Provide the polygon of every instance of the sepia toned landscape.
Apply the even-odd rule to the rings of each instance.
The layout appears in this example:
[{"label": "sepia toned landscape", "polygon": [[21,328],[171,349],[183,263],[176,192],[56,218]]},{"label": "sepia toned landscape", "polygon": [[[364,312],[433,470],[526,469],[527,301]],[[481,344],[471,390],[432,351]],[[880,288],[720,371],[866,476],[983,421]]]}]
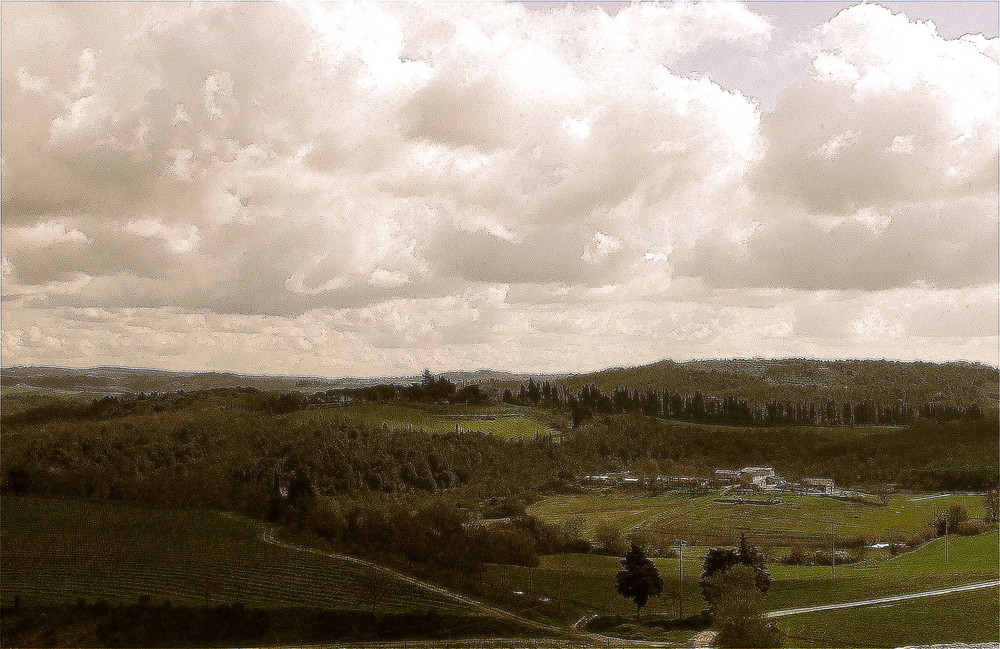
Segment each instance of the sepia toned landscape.
[{"label": "sepia toned landscape", "polygon": [[2,361],[0,369],[0,646],[11,647],[623,648],[627,647],[1000,648],[1000,337],[998,331],[1000,44],[996,2],[19,2],[2,0]]}]

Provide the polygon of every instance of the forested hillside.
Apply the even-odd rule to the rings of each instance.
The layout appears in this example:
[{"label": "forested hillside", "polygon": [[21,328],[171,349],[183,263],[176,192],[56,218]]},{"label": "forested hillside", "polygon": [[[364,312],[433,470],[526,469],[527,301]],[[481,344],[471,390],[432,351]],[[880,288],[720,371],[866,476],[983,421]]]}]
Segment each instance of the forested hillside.
[{"label": "forested hillside", "polygon": [[873,360],[751,359],[693,361],[683,363],[666,360],[638,367],[608,369],[600,372],[576,375],[558,382],[575,389],[592,384],[606,392],[621,386],[637,389],[666,389],[683,393],[701,392],[706,395],[721,397],[731,396],[754,401],[784,400],[789,401],[816,401],[835,400],[888,402],[899,399],[913,403],[920,402],[947,401],[962,405],[996,405],[999,387],[997,368],[980,364],[960,362],[940,364],[934,363]]}]

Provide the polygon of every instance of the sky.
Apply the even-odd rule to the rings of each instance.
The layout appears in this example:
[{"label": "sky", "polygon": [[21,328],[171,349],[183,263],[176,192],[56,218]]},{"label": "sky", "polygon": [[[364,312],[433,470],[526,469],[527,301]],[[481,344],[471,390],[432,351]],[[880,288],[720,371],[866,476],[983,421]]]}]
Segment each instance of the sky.
[{"label": "sky", "polygon": [[673,359],[756,357],[867,358],[998,363],[998,169],[1000,57],[996,2],[505,3],[3,2],[2,10],[2,365],[106,366],[323,376],[379,376],[480,368],[533,372],[575,372]]}]

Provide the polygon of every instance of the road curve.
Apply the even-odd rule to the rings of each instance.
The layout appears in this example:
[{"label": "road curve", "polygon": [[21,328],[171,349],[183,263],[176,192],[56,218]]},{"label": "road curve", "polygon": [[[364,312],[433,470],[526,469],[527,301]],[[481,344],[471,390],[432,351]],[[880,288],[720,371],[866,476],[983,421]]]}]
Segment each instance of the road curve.
[{"label": "road curve", "polygon": [[[653,647],[670,648],[711,646],[715,635],[714,631],[708,630],[696,635],[684,643],[632,640],[583,631],[579,627],[586,617],[568,628],[544,623],[529,619],[454,591],[427,582],[379,564],[349,555],[325,551],[284,542],[275,538],[273,529],[265,529],[261,537],[264,542],[296,551],[318,554],[364,566],[376,568],[416,587],[443,595],[466,604],[479,611],[510,620],[563,637],[543,639],[512,639],[512,646],[546,646],[546,642],[553,646],[574,646],[573,639],[598,647],[610,646],[621,647]],[[766,613],[767,618],[775,618],[820,611],[862,607],[1000,586],[1000,580],[989,581],[928,591],[858,601],[781,610]],[[368,647],[387,647],[400,645],[396,642],[339,643],[335,646]],[[439,647],[441,640],[427,642],[411,641],[405,644],[415,647],[430,646],[436,642]],[[453,640],[455,647],[462,646],[462,640]],[[223,513],[233,519],[237,516]],[[332,646],[326,644],[313,646]]]},{"label": "road curve", "polygon": [[[573,638],[596,647],[613,646],[676,648],[684,644],[663,642],[623,639],[580,630],[573,627],[567,628],[532,620],[459,593],[427,582],[379,564],[350,555],[323,551],[309,547],[292,544],[274,538],[274,530],[269,528],[265,530],[261,537],[262,541],[277,546],[296,551],[317,554],[360,565],[375,568],[400,580],[422,589],[442,595],[463,603],[481,612],[506,619],[562,637],[551,638],[553,644],[567,643],[567,638]],[[374,647],[384,643],[373,642],[362,644]],[[544,644],[544,639],[530,641]],[[342,643],[346,645],[355,646],[354,643]],[[435,641],[440,646],[441,640]]]},{"label": "road curve", "polygon": [[928,591],[850,602],[835,604],[821,605],[768,612],[767,617],[774,618],[828,610],[862,607],[881,604],[967,591],[1000,586],[1000,579],[987,582],[983,582]]}]

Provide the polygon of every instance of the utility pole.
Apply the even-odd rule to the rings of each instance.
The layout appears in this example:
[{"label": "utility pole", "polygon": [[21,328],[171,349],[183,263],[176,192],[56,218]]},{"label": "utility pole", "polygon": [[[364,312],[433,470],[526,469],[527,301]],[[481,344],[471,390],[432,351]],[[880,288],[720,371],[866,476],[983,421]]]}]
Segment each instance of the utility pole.
[{"label": "utility pole", "polygon": [[832,521],[828,521],[831,526],[831,544],[832,548],[831,559],[831,579],[836,579],[836,548],[835,544],[836,524]]},{"label": "utility pole", "polygon": [[565,568],[565,564],[560,565],[559,580],[559,593],[557,603],[557,615],[561,616],[561,611],[564,594],[564,584]]},{"label": "utility pole", "polygon": [[946,556],[946,564],[950,562],[950,541],[949,532],[950,512],[946,511],[945,514],[945,524]]},{"label": "utility pole", "polygon": [[678,618],[682,619],[683,617],[684,576],[684,566],[683,562],[684,558],[684,547],[689,544],[684,539],[676,539],[673,545],[677,548],[679,556],[679,590],[678,613]]}]

